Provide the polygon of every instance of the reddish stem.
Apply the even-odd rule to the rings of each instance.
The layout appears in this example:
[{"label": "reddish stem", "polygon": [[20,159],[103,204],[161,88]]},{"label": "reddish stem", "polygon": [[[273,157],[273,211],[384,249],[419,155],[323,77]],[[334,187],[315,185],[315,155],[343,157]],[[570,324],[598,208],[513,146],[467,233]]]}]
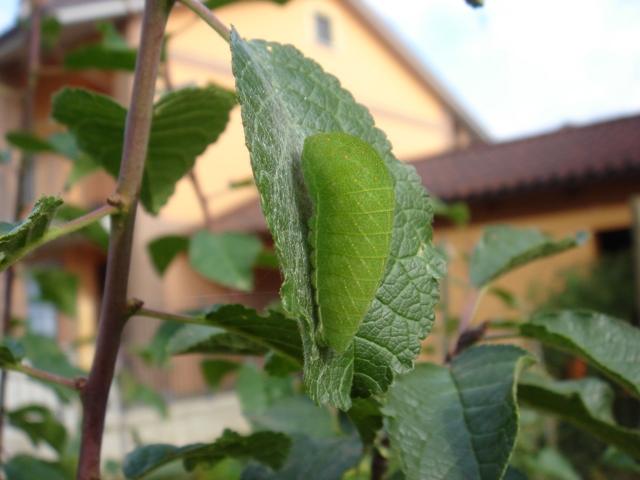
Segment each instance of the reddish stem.
[{"label": "reddish stem", "polygon": [[120,207],[120,212],[112,216],[111,235],[107,266],[106,281],[96,345],[96,351],[91,371],[82,391],[83,414],[82,437],[77,480],[98,480],[100,476],[100,453],[108,396],[114,373],[123,329],[129,316],[130,311],[127,301],[127,292],[135,218],[147,149],[153,112],[153,101],[166,21],[173,2],[169,0],[146,0],[131,103],[127,118],[122,159],[115,199],[111,199],[112,204],[117,203]]}]

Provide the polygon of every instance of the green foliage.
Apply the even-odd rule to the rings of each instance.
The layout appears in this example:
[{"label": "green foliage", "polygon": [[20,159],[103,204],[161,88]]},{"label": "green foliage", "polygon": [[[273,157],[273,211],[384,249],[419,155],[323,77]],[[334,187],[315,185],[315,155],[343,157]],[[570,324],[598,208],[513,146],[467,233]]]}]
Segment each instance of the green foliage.
[{"label": "green foliage", "polygon": [[179,447],[163,444],[157,444],[140,447],[127,455],[123,467],[123,473],[127,479],[138,479],[167,464],[178,460],[182,461],[186,470],[191,471],[199,464],[205,463],[212,465],[228,457],[254,459],[276,469],[281,467],[288,455],[291,448],[291,441],[285,434],[270,432],[259,432],[246,436],[242,436],[230,430],[226,430],[216,442],[208,444],[195,444]]},{"label": "green foliage", "polygon": [[260,240],[254,236],[237,233],[230,233],[214,234],[208,231],[200,231],[192,237],[189,246],[189,259],[191,267],[206,278],[222,285],[242,291],[250,291],[253,287],[253,273],[252,268],[262,248]]},{"label": "green foliage", "polygon": [[450,368],[429,364],[419,364],[413,372],[398,379],[388,394],[388,404],[385,413],[389,418],[389,436],[403,463],[407,479],[477,479],[488,480],[499,479],[504,473],[518,432],[518,414],[515,397],[517,376],[520,370],[535,361],[526,351],[514,346],[495,345],[470,348],[452,361]]},{"label": "green foliage", "polygon": [[63,202],[60,198],[49,196],[42,196],[37,202],[28,216],[24,221],[17,225],[9,232],[0,237],[0,272],[4,270],[14,263],[19,260],[41,240],[48,228],[55,214],[57,209]]},{"label": "green foliage", "polygon": [[0,367],[5,368],[10,368],[13,366],[19,365],[24,355],[24,346],[18,342],[10,338],[6,338],[1,340],[0,341]]},{"label": "green foliage", "polygon": [[371,397],[366,399],[358,398],[354,400],[351,408],[347,413],[348,417],[359,432],[363,445],[369,446],[373,444],[378,432],[383,428],[383,416],[381,410],[381,405],[379,401]]},{"label": "green foliage", "polygon": [[[317,404],[330,404],[345,410],[350,407],[352,391],[361,396],[385,393],[396,375],[410,370],[420,350],[420,340],[427,335],[434,320],[433,308],[437,302],[438,280],[444,274],[444,263],[431,244],[431,228],[432,212],[428,196],[413,168],[399,162],[392,156],[386,136],[374,127],[370,114],[331,76],[293,47],[259,41],[246,42],[233,30],[231,44],[238,97],[241,106],[247,144],[250,150],[256,184],[260,192],[263,210],[274,240],[283,270],[284,278],[281,294],[285,308],[299,320],[305,351],[305,377],[307,392]],[[318,322],[314,313],[307,239],[308,197],[300,182],[295,159],[300,158],[304,138],[312,134],[332,131],[345,132],[359,137],[380,153],[394,181],[396,200],[392,248],[380,288],[350,348],[343,355],[321,349],[315,343],[313,333]],[[404,228],[412,225],[410,234]]]},{"label": "green foliage", "polygon": [[176,235],[170,235],[157,238],[148,244],[147,247],[153,264],[158,274],[163,275],[168,267],[177,255],[183,252],[188,252],[190,241],[188,237]]},{"label": "green foliage", "polygon": [[121,390],[121,394],[125,405],[133,405],[137,404],[146,405],[154,409],[163,418],[167,418],[169,414],[166,403],[160,394],[153,389],[140,383],[129,371],[122,371],[118,376],[118,382]]},{"label": "green foliage", "polygon": [[[210,85],[202,88],[185,88],[165,95],[154,105],[154,113],[141,190],[141,201],[146,210],[155,215],[174,192],[176,182],[193,167],[197,156],[204,152],[208,145],[216,141],[228,122],[229,113],[235,104],[235,97],[232,92]],[[127,110],[109,98],[87,90],[64,88],[54,97],[52,115],[58,122],[66,125],[75,136],[80,148],[91,155],[115,179],[119,173],[124,137],[124,132]]]},{"label": "green foliage", "polygon": [[97,29],[102,33],[102,41],[92,45],[82,46],[67,54],[64,58],[64,67],[71,70],[93,69],[114,70],[134,71],[137,57],[137,49],[131,48],[110,23],[102,22],[97,25]]},{"label": "green foliage", "polygon": [[614,395],[607,384],[594,378],[572,381],[554,381],[545,377],[530,375],[524,375],[518,385],[518,399],[531,406],[560,417],[564,420],[578,426],[583,430],[610,444],[614,445],[621,451],[635,458],[640,460],[640,431],[625,428],[615,425],[611,411],[611,405]]},{"label": "green foliage", "polygon": [[33,300],[52,303],[59,311],[71,317],[76,317],[76,312],[77,294],[79,286],[79,280],[77,275],[62,269],[56,268],[37,267],[29,269],[29,274],[37,283],[39,287],[39,296]]},{"label": "green foliage", "polygon": [[67,437],[66,429],[55,417],[48,408],[40,405],[30,405],[8,412],[7,417],[10,425],[23,431],[31,440],[35,447],[42,442],[49,444],[52,448],[61,453],[66,443]]},{"label": "green foliage", "polygon": [[476,246],[470,260],[470,274],[472,283],[478,288],[485,286],[499,277],[512,270],[535,260],[559,253],[581,244],[587,239],[586,235],[580,234],[575,237],[568,237],[558,241],[535,229],[518,229],[505,225],[492,225],[483,230],[482,238]]},{"label": "green foliage", "polygon": [[535,315],[527,322],[519,326],[522,335],[545,343],[585,359],[637,398],[640,398],[640,370],[638,366],[640,359],[640,330],[621,320],[595,312],[566,310],[557,312],[542,312]]},{"label": "green foliage", "polygon": [[460,226],[468,224],[470,217],[470,212],[468,206],[462,202],[457,202],[448,204],[436,198],[432,197],[430,199],[433,210],[435,216],[440,216],[448,219],[455,224]]},{"label": "green foliage", "polygon": [[37,459],[28,455],[17,455],[3,465],[4,470],[7,480],[32,480],[36,479],[59,480],[70,480],[64,469],[58,462],[49,462]]},{"label": "green foliage", "polygon": [[[104,252],[108,252],[109,240],[109,235],[100,223],[93,223],[89,225],[75,232],[75,233],[84,237],[100,248]],[[67,222],[81,217],[89,213],[89,210],[68,204],[64,204],[56,211],[55,220]]]},{"label": "green foliage", "polygon": [[208,385],[212,389],[217,389],[224,378],[229,374],[237,370],[241,366],[237,363],[223,360],[211,359],[202,361],[200,366],[202,375]]}]

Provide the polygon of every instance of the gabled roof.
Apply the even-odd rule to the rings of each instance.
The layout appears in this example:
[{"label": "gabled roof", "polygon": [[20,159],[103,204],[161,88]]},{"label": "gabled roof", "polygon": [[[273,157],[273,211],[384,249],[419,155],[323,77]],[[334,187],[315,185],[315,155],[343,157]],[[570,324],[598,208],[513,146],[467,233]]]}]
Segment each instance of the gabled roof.
[{"label": "gabled roof", "polygon": [[579,127],[567,127],[552,133],[500,144],[476,146],[429,158],[416,159],[412,161],[428,190],[434,195],[444,200],[472,200],[563,185],[575,185],[603,179],[627,178],[631,175],[640,177],[640,115]]},{"label": "gabled roof", "polygon": [[[394,55],[408,71],[416,77],[424,87],[430,91],[449,108],[458,122],[466,127],[474,138],[488,143],[491,139],[484,129],[443,85],[426,66],[384,22],[359,0],[341,0],[346,8],[359,18]],[[49,0],[45,7],[46,14],[54,16],[64,25],[75,25],[100,20],[120,18],[133,13],[141,12],[144,6],[144,0]],[[26,33],[21,27],[17,27],[0,37],[0,62],[8,56],[20,55],[20,47],[24,48]]]}]

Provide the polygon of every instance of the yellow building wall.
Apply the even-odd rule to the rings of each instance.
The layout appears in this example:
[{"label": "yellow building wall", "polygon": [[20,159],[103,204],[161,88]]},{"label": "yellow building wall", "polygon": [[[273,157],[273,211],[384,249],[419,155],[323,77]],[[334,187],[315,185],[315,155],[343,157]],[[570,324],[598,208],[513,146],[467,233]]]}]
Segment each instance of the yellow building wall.
[{"label": "yellow building wall", "polygon": [[[455,141],[451,116],[443,106],[415,77],[408,73],[367,27],[337,0],[292,0],[284,7],[270,2],[242,3],[221,8],[215,12],[225,24],[234,26],[242,36],[293,44],[305,54],[319,62],[325,70],[337,76],[345,87],[351,91],[357,100],[369,108],[378,126],[385,131],[393,144],[396,156],[402,159],[439,152],[451,147]],[[172,33],[168,55],[171,80],[175,87],[212,82],[230,89],[234,88],[229,47],[217,34],[185,8],[177,6],[168,23],[167,31]],[[196,171],[215,216],[234,210],[238,205],[257,198],[257,192],[252,188],[229,190],[229,183],[251,178],[252,174],[240,118],[240,108],[233,109],[229,125],[219,140],[197,162]],[[178,185],[175,194],[160,214],[164,219],[182,222],[203,222],[190,181],[184,178]],[[335,45],[329,47],[315,41],[315,15],[317,11],[331,18],[335,36]]]}]

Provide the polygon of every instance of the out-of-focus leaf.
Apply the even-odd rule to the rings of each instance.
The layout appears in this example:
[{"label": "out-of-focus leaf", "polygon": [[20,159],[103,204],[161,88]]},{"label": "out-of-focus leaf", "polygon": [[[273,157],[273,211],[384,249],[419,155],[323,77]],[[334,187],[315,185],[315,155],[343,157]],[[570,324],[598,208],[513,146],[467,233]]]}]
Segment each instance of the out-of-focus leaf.
[{"label": "out-of-focus leaf", "polygon": [[[29,333],[20,338],[20,342],[24,346],[25,356],[35,368],[61,376],[69,379],[73,379],[77,376],[86,376],[86,372],[72,365],[65,354],[61,349],[54,339],[42,335]],[[43,383],[53,389],[63,402],[68,402],[72,394],[76,393],[75,391],[55,383],[51,383],[42,381]]]},{"label": "out-of-focus leaf", "polygon": [[170,357],[169,344],[178,331],[186,326],[181,323],[167,321],[162,323],[158,328],[152,340],[143,347],[133,347],[133,352],[139,355],[148,365],[166,366]]},{"label": "out-of-focus leaf", "polygon": [[43,236],[46,232],[58,208],[63,202],[60,198],[49,196],[41,196],[25,221],[17,225],[9,232],[0,237],[0,272],[4,270],[24,256]]},{"label": "out-of-focus leaf", "polygon": [[191,472],[198,464],[206,463],[210,466],[228,457],[239,458],[251,458],[277,469],[284,463],[291,449],[291,441],[285,434],[270,432],[259,432],[246,436],[242,436],[230,430],[226,430],[216,442],[208,444],[195,444],[179,447],[163,444],[148,445],[138,448],[126,456],[123,468],[123,473],[127,479],[138,479],[173,461],[182,460],[186,469]]},{"label": "out-of-focus leaf", "polygon": [[640,431],[621,427],[615,424],[611,411],[611,405],[613,394],[609,386],[603,381],[593,378],[570,381],[557,381],[529,373],[522,376],[518,385],[518,399],[527,405],[558,416],[607,443],[615,446],[620,450],[640,461]]},{"label": "out-of-focus leaf", "polygon": [[372,445],[378,433],[383,428],[383,417],[381,411],[381,404],[375,399],[371,397],[366,399],[354,399],[352,407],[347,413],[349,418],[360,434],[361,440],[364,445]]},{"label": "out-of-focus leaf", "polygon": [[152,262],[159,275],[163,275],[168,267],[176,256],[181,253],[189,250],[190,241],[188,237],[176,235],[170,235],[157,238],[150,242],[147,246]]},{"label": "out-of-focus leaf", "polygon": [[47,462],[28,455],[21,454],[15,456],[3,465],[4,471],[6,476],[6,480],[33,480],[37,479],[56,480],[70,480],[59,463],[53,462]]},{"label": "out-of-focus leaf", "polygon": [[439,216],[447,218],[457,225],[465,225],[469,223],[470,217],[470,212],[468,206],[462,202],[457,202],[448,204],[436,198],[432,197],[430,199],[433,210],[435,216]]},{"label": "out-of-focus leaf", "polygon": [[314,439],[301,435],[294,435],[293,440],[293,448],[285,464],[279,472],[274,473],[257,464],[250,464],[243,472],[241,480],[334,480],[343,478],[344,474],[358,463],[362,455],[362,445],[357,435],[330,438],[326,439]]},{"label": "out-of-focus leaf", "polygon": [[168,418],[168,409],[166,403],[160,394],[153,389],[140,383],[129,371],[121,371],[118,378],[124,402],[128,405],[140,404],[149,406],[157,411],[162,418]]},{"label": "out-of-focus leaf", "polygon": [[66,55],[64,59],[64,66],[68,69],[72,70],[91,69],[114,70],[134,71],[137,55],[137,50],[128,46],[126,42],[110,23],[103,22],[98,24],[97,28],[102,34],[102,41],[95,44],[80,47]]},{"label": "out-of-focus leaf", "polygon": [[[82,235],[96,245],[104,252],[108,252],[109,242],[109,234],[100,223],[101,222],[97,221],[77,231],[76,233]],[[63,204],[56,212],[55,219],[60,221],[67,222],[74,220],[90,212],[89,210],[68,204]]]},{"label": "out-of-focus leaf", "polygon": [[213,389],[218,389],[223,379],[229,374],[237,370],[241,366],[237,363],[224,360],[212,359],[201,361],[200,367],[201,372],[208,386]]},{"label": "out-of-focus leaf", "polygon": [[567,237],[561,240],[557,240],[535,229],[518,229],[505,225],[492,225],[484,229],[480,240],[476,246],[470,260],[470,274],[472,283],[478,288],[482,287],[508,272],[537,259],[550,256],[567,250],[583,243],[589,238],[587,234],[579,234],[575,237]]},{"label": "out-of-focus leaf", "polygon": [[27,434],[36,447],[40,442],[45,442],[61,454],[66,442],[67,436],[66,428],[58,421],[48,408],[40,405],[29,405],[6,413],[10,424],[16,428],[20,429]]},{"label": "out-of-focus leaf", "polygon": [[22,344],[10,338],[7,338],[0,340],[0,368],[9,368],[14,365],[19,365],[24,355],[24,348]]},{"label": "out-of-focus leaf", "polygon": [[[214,85],[201,88],[185,88],[165,95],[155,104],[146,162],[141,188],[140,199],[145,209],[155,215],[174,192],[176,182],[193,167],[196,157],[203,153],[208,145],[216,141],[228,122],[229,113],[235,104],[235,94]],[[123,145],[125,121],[127,113],[126,109],[107,97],[87,90],[64,88],[53,99],[52,116],[59,122],[65,124],[74,135],[81,150],[87,152],[114,178],[118,177]]]},{"label": "out-of-focus leaf", "polygon": [[41,37],[40,39],[43,51],[48,52],[54,50],[58,43],[60,34],[62,30],[62,25],[55,16],[47,15],[42,19],[40,31]]},{"label": "out-of-focus leaf", "polygon": [[215,234],[208,231],[200,231],[192,237],[189,247],[189,260],[192,267],[205,278],[222,285],[243,291],[250,291],[253,287],[253,269],[256,259],[262,248],[261,241],[255,236],[231,232],[219,234]]},{"label": "out-of-focus leaf", "polygon": [[542,312],[536,314],[527,322],[520,325],[520,331],[525,336],[566,351],[584,359],[599,369],[606,375],[636,397],[640,398],[640,336],[640,329],[616,318],[596,312],[569,310]]},{"label": "out-of-focus leaf", "polygon": [[275,353],[272,350],[265,358],[264,370],[273,376],[285,377],[293,373],[301,370],[301,366],[299,363],[291,361],[291,360]]},{"label": "out-of-focus leaf", "polygon": [[27,132],[17,131],[7,133],[5,137],[8,143],[17,148],[29,153],[52,152],[56,151],[54,147],[47,141],[41,139],[34,134]]},{"label": "out-of-focus leaf", "polygon": [[52,303],[59,311],[71,317],[76,317],[76,310],[77,296],[79,285],[79,278],[74,274],[65,270],[57,268],[31,268],[29,271],[31,276],[37,283],[39,287],[39,296],[34,300]]},{"label": "out-of-focus leaf", "polygon": [[244,365],[240,370],[236,382],[236,391],[244,413],[249,415],[262,413],[281,399],[292,397],[294,394],[293,387],[290,379],[286,378],[267,376],[253,364],[249,362]]}]

